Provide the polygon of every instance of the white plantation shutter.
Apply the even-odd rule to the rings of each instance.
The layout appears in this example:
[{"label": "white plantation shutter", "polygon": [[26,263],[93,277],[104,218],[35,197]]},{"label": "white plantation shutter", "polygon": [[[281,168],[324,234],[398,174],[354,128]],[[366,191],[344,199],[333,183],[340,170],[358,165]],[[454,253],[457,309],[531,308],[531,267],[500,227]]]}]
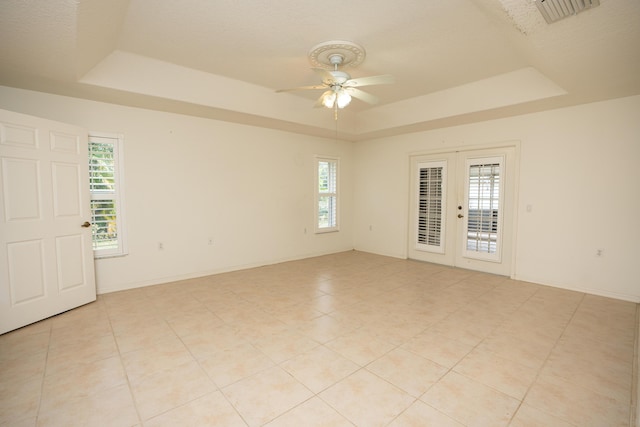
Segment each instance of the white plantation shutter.
[{"label": "white plantation shutter", "polygon": [[419,163],[417,170],[418,175],[417,198],[418,203],[417,210],[417,216],[416,249],[432,252],[444,253],[444,229],[446,214],[446,161],[429,162]]},{"label": "white plantation shutter", "polygon": [[328,158],[316,157],[316,186],[317,190],[316,195],[316,232],[338,231],[338,217],[339,213],[338,206],[338,181],[339,173],[338,169],[339,161],[335,158]]},{"label": "white plantation shutter", "polygon": [[89,140],[89,177],[90,181],[93,245],[95,257],[120,255],[125,253],[123,226],[123,216],[121,187],[122,183],[120,142],[122,138],[90,135]]}]

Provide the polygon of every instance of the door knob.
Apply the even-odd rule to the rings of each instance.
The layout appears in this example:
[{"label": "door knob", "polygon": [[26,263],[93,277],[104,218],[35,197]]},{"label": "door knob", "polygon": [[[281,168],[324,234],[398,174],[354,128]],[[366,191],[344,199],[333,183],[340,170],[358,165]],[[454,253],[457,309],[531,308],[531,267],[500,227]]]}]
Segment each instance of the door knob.
[{"label": "door knob", "polygon": [[462,218],[465,216],[461,214],[458,214],[457,216],[458,218]]},{"label": "door knob", "polygon": [[90,227],[91,225],[91,223],[87,221],[85,221],[81,226],[81,227],[86,228]]}]

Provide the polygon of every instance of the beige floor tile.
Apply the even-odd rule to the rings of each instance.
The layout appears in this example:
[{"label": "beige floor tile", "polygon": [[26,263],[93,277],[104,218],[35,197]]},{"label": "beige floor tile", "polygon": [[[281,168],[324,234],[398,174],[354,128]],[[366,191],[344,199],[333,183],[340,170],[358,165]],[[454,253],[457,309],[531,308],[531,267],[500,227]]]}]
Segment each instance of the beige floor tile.
[{"label": "beige floor tile", "polygon": [[259,350],[249,343],[242,343],[232,347],[226,348],[213,353],[206,359],[200,360],[200,365],[217,386],[221,388],[253,375],[261,371],[271,368],[275,365],[271,359]]},{"label": "beige floor tile", "polygon": [[467,426],[499,427],[507,425],[518,408],[520,401],[481,383],[454,372],[450,372],[421,397],[422,401]]},{"label": "beige floor tile", "polygon": [[226,387],[221,390],[240,414],[249,426],[260,426],[272,420],[312,397],[313,393],[279,367],[274,367]]},{"label": "beige floor tile", "polygon": [[246,427],[246,424],[234,408],[218,390],[203,396],[151,419],[144,423],[145,427],[205,426],[216,427]]},{"label": "beige floor tile", "polygon": [[31,354],[46,352],[48,349],[50,338],[50,332],[42,332],[31,334],[24,334],[20,330],[0,335],[0,362],[13,359],[18,359]]},{"label": "beige floor tile", "polygon": [[128,426],[157,425],[315,425],[472,426],[476,425],[549,426],[629,426],[637,304],[437,265],[351,251],[342,253],[101,295],[96,302],[0,336],[0,425],[124,425]]},{"label": "beige floor tile", "polygon": [[45,371],[45,365],[47,357],[47,351],[43,351],[38,353],[33,353],[12,359],[7,359],[0,362],[0,386],[15,382],[25,382],[34,379],[42,379]]},{"label": "beige floor tile", "polygon": [[452,369],[458,373],[482,383],[514,398],[522,400],[530,386],[536,378],[538,370],[523,365],[513,360],[502,357],[494,353],[484,350],[475,350],[471,352]]},{"label": "beige floor tile", "polygon": [[142,419],[146,420],[182,405],[216,390],[217,388],[196,362],[191,361],[153,374],[144,378],[139,382],[131,382],[131,386],[139,413]]},{"label": "beige floor tile", "polygon": [[537,370],[541,368],[553,348],[555,341],[537,341],[524,339],[501,331],[495,331],[479,344],[477,348],[479,350],[489,351],[505,358],[519,363],[530,368]]},{"label": "beige floor tile", "polygon": [[375,360],[392,350],[395,346],[389,342],[381,340],[374,335],[368,332],[360,330],[357,330],[340,337],[325,344],[329,348],[339,353],[343,356],[361,366],[365,366]]},{"label": "beige floor tile", "polygon": [[617,364],[621,364],[626,367],[630,366],[633,360],[633,346],[625,342],[605,342],[602,340],[596,340],[581,336],[564,334],[557,343],[555,349],[555,353],[566,355],[568,357],[574,357],[585,360],[597,361],[594,359],[606,359],[608,364],[610,362]]},{"label": "beige floor tile", "polygon": [[286,329],[272,334],[266,335],[257,339],[252,340],[252,344],[270,358],[276,363],[280,363],[312,349],[318,346],[319,343],[291,329]]},{"label": "beige floor tile", "polygon": [[107,313],[106,306],[100,298],[96,301],[92,302],[62,313],[52,318],[52,329],[64,328],[72,326],[77,326],[84,327],[99,323],[107,318]]},{"label": "beige floor tile", "polygon": [[281,367],[287,371],[308,388],[315,393],[318,393],[358,370],[360,366],[337,353],[324,346],[318,346],[283,363]]},{"label": "beige floor tile", "polygon": [[88,337],[93,337],[109,335],[113,335],[111,325],[108,317],[106,313],[94,316],[93,315],[75,316],[72,321],[67,320],[63,323],[55,323],[51,331],[51,336],[50,347],[66,346],[85,343]]},{"label": "beige floor tile", "polygon": [[61,401],[54,407],[40,413],[38,417],[38,426],[56,426],[65,427],[73,425],[80,426],[105,426],[121,427],[137,425],[139,421],[131,394],[127,385],[122,385],[115,388],[103,390],[97,393],[86,396],[79,396]]},{"label": "beige floor tile", "polygon": [[29,335],[38,334],[47,332],[50,333],[52,326],[53,322],[53,318],[48,318],[43,320],[33,323],[23,327],[0,336],[0,341],[1,343],[3,338],[11,336],[16,337],[25,337]]},{"label": "beige floor tile", "polygon": [[117,346],[113,335],[110,332],[106,335],[85,335],[84,340],[77,340],[74,344],[62,345],[51,347],[48,353],[46,367],[46,376],[53,375],[63,370],[72,368],[76,365],[83,364],[114,357],[119,355]]},{"label": "beige floor tile", "polygon": [[473,349],[472,345],[466,344],[447,337],[431,330],[428,330],[423,333],[416,336],[400,348],[413,352],[438,364],[447,368],[451,368],[455,365]]},{"label": "beige floor tile", "polygon": [[525,404],[570,423],[581,427],[600,426],[628,426],[630,414],[629,401],[622,403],[609,396],[571,383],[561,378],[549,375],[539,376],[524,400]]},{"label": "beige floor tile", "polygon": [[358,324],[347,320],[339,315],[335,316],[327,315],[322,315],[318,317],[300,322],[295,325],[295,330],[319,343],[325,343],[355,330],[358,326]]},{"label": "beige floor tile", "polygon": [[363,369],[355,373],[319,394],[320,398],[356,425],[370,427],[387,425],[415,401],[413,397],[379,377]]},{"label": "beige floor tile", "polygon": [[432,326],[427,330],[440,334],[469,346],[475,346],[492,333],[492,332],[498,325],[494,320],[487,321],[469,316],[458,316],[456,312]]},{"label": "beige floor tile", "polygon": [[620,366],[620,362],[613,362],[609,359],[605,358],[593,358],[593,361],[572,357],[563,356],[551,353],[552,354],[544,367],[541,371],[542,374],[555,376],[561,378],[579,386],[604,394],[621,402],[628,401],[631,393],[632,385],[632,365],[630,362],[627,367]]},{"label": "beige floor tile", "polygon": [[419,397],[448,372],[448,369],[431,361],[406,350],[400,349],[395,349],[368,365],[366,369],[393,384],[416,398]]},{"label": "beige floor tile", "polygon": [[188,294],[178,294],[168,293],[168,294],[152,297],[150,299],[151,303],[155,306],[157,312],[162,314],[162,317],[166,320],[170,320],[176,317],[180,317],[186,314],[194,313],[207,309],[202,303],[192,296]]},{"label": "beige floor tile", "polygon": [[222,350],[235,347],[246,342],[245,339],[238,335],[237,331],[233,328],[227,325],[223,325],[209,332],[199,333],[194,333],[180,338],[188,349],[197,360],[203,360],[208,358]]},{"label": "beige floor tile", "polygon": [[[10,427],[33,427],[37,426],[37,417],[30,417],[32,418],[28,418],[16,421],[12,421],[10,425],[12,426]],[[0,419],[0,425],[3,425],[2,422]]]},{"label": "beige floor tile", "polygon": [[160,320],[156,322],[148,324],[139,324],[115,334],[117,344],[121,353],[125,353],[145,348],[151,346],[154,342],[163,340],[176,335],[164,320]]},{"label": "beige floor tile", "polygon": [[262,312],[260,315],[256,315],[235,320],[227,323],[230,327],[232,327],[238,336],[248,341],[253,342],[261,340],[268,340],[268,337],[292,331],[294,327],[289,326],[285,323],[271,315]]},{"label": "beige floor tile", "polygon": [[496,328],[489,336],[494,335],[504,335],[513,336],[526,341],[531,341],[536,347],[541,346],[546,346],[553,347],[564,331],[566,325],[560,325],[556,322],[552,321],[545,322],[543,315],[539,318],[529,318],[521,317],[519,313],[514,313],[510,318]]},{"label": "beige floor tile", "polygon": [[38,413],[38,407],[41,395],[42,383],[42,378],[34,377],[26,381],[16,381],[0,383],[0,425],[5,426],[11,426],[23,419],[31,419],[36,417]]},{"label": "beige floor tile", "polygon": [[543,426],[564,427],[575,427],[574,425],[539,410],[531,407],[523,403],[520,407],[511,422],[510,427],[539,427]]},{"label": "beige floor tile", "polygon": [[[384,320],[365,325],[360,329],[375,336],[379,339],[390,343],[396,346],[402,345],[425,330],[429,325],[415,321],[411,321],[400,319],[393,320],[395,321]],[[404,311],[404,307],[398,310],[400,312]]]},{"label": "beige floor tile", "polygon": [[416,401],[393,421],[388,427],[464,427],[464,425],[458,422],[439,411],[421,401]]},{"label": "beige floor tile", "polygon": [[114,336],[117,336],[126,333],[131,333],[131,331],[137,328],[145,328],[154,326],[159,323],[164,323],[164,320],[159,313],[157,313],[153,307],[143,302],[144,306],[138,307],[134,306],[121,313],[110,313],[109,318]]},{"label": "beige floor tile", "polygon": [[312,303],[301,303],[274,310],[271,313],[275,318],[287,325],[294,325],[296,326],[314,319],[324,316],[324,313],[313,308]]},{"label": "beige floor tile", "polygon": [[135,383],[143,381],[145,377],[151,376],[157,372],[168,370],[176,366],[182,365],[194,361],[194,358],[181,341],[177,337],[169,336],[162,340],[154,342],[147,347],[122,354],[122,361],[129,380]]},{"label": "beige floor tile", "polygon": [[299,405],[265,425],[265,427],[297,427],[301,426],[308,427],[353,427],[352,423],[338,413],[319,398],[314,397]]},{"label": "beige floor tile", "polygon": [[224,322],[214,314],[205,308],[203,308],[195,312],[181,313],[171,316],[167,322],[176,334],[181,337],[192,334],[197,334],[210,332],[213,329],[224,324]]},{"label": "beige floor tile", "polygon": [[87,397],[118,386],[124,385],[128,382],[119,356],[109,358],[86,363],[81,363],[57,370],[55,374],[49,375],[45,374],[40,410],[48,413],[66,401]]}]

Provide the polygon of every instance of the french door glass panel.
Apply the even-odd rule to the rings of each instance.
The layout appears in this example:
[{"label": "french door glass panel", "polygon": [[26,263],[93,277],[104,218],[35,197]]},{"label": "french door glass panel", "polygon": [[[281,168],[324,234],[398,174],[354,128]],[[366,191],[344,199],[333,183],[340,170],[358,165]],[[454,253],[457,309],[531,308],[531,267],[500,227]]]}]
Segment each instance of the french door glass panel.
[{"label": "french door glass panel", "polygon": [[502,178],[504,166],[504,157],[488,157],[477,159],[466,159],[465,202],[466,218],[463,235],[463,253],[465,257],[497,262],[501,262],[502,232],[502,215],[503,191]]}]

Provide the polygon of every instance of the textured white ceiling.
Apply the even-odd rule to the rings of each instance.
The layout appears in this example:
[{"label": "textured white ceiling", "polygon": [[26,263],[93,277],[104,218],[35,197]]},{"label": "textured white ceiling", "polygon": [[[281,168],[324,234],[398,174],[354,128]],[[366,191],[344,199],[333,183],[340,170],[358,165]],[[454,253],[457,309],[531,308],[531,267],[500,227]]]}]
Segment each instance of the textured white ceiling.
[{"label": "textured white ceiling", "polygon": [[325,0],[321,2],[286,0],[221,1],[217,0],[56,0],[41,1],[3,0],[0,4],[0,84],[178,112],[327,136],[336,127],[328,110],[310,108],[320,93],[274,93],[278,89],[318,83],[306,55],[315,44],[330,40],[350,40],[365,46],[367,57],[359,67],[347,70],[354,77],[393,73],[397,84],[365,88],[382,100],[376,107],[355,101],[342,113],[340,125],[344,138],[359,139],[486,119],[640,93],[640,2],[636,0],[601,0],[601,6],[548,26],[531,0],[348,0]]}]

